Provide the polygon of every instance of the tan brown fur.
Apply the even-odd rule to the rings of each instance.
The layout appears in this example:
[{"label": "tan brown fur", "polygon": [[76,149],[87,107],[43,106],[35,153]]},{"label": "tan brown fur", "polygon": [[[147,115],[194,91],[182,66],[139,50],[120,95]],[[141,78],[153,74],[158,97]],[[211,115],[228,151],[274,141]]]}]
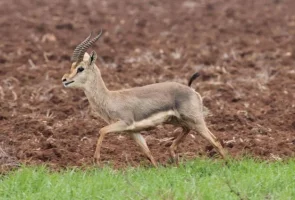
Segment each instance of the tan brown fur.
[{"label": "tan brown fur", "polygon": [[[202,99],[200,95],[191,88],[181,84],[173,82],[167,82],[148,85],[141,87],[112,91],[108,90],[101,76],[99,68],[95,65],[96,57],[96,53],[92,51],[91,55],[85,53],[83,61],[77,64],[73,63],[69,74],[65,74],[62,79],[65,87],[70,87],[79,88],[83,90],[89,101],[91,109],[94,113],[110,124],[99,131],[100,135],[98,141],[94,157],[99,163],[100,153],[100,149],[103,139],[107,133],[116,132],[125,132],[131,134],[137,144],[138,144],[155,167],[157,165],[140,131],[153,128],[160,124],[171,124],[182,127],[183,131],[172,143],[170,150],[171,157],[177,161],[177,157],[175,152],[179,144],[191,130],[198,132],[214,146],[224,158],[226,153],[214,135],[208,129],[204,120]],[[77,73],[78,67],[82,67],[84,71]]]}]

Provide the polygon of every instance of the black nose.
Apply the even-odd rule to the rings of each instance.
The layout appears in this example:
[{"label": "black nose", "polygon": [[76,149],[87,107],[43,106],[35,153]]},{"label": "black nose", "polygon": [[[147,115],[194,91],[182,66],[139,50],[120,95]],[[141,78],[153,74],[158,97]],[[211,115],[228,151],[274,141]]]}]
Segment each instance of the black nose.
[{"label": "black nose", "polygon": [[66,82],[68,80],[65,78],[61,80],[63,81],[61,82]]}]

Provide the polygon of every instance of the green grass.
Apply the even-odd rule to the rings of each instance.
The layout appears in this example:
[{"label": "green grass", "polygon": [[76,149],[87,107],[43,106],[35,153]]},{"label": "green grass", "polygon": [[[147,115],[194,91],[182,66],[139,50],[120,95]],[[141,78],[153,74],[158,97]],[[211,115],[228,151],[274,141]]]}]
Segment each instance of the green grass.
[{"label": "green grass", "polygon": [[1,177],[0,182],[0,199],[26,200],[70,199],[111,199],[113,200],[122,199],[202,199],[206,200],[215,199],[221,200],[242,199],[271,199],[276,200],[295,199],[295,160],[291,160],[283,162],[269,162],[255,161],[251,159],[246,159],[239,161],[231,161],[228,167],[223,165],[223,161],[198,159],[194,161],[181,164],[178,168],[174,167],[144,168],[129,168],[122,170],[114,170],[108,167],[100,169],[91,168],[86,170],[76,169],[69,169],[59,172],[54,172],[50,171],[45,167],[28,167],[24,166],[19,169]]}]

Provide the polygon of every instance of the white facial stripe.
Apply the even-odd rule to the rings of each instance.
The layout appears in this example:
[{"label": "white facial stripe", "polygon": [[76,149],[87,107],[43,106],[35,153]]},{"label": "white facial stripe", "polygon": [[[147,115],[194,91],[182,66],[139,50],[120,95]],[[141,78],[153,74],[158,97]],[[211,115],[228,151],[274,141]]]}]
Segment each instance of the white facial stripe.
[{"label": "white facial stripe", "polygon": [[164,123],[168,118],[172,116],[176,116],[176,114],[173,110],[169,110],[169,111],[162,112],[152,115],[148,118],[137,122],[135,122],[126,129],[129,130],[138,130],[147,128],[151,127]]}]

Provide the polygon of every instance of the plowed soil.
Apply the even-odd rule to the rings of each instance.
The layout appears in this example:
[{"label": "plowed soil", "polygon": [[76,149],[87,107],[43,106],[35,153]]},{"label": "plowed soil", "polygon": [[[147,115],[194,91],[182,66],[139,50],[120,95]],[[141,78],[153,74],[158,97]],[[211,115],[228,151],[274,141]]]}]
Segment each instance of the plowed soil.
[{"label": "plowed soil", "polygon": [[[104,0],[100,1],[56,0],[47,1],[1,0],[0,8],[0,146],[10,157],[27,164],[47,164],[54,168],[72,166],[91,165],[99,129],[107,124],[101,120],[93,117],[88,112],[88,102],[83,92],[79,90],[64,88],[61,83],[61,75],[68,72],[71,66],[70,57],[76,45],[80,42],[92,31],[104,30],[103,36],[93,48],[99,53],[98,65],[108,88],[112,90],[134,87],[157,82],[174,81],[186,84],[189,77],[198,70],[202,75],[194,83],[193,87],[203,96],[205,105],[209,111],[206,119],[209,128],[223,143],[231,156],[238,157],[246,155],[271,160],[282,159],[295,156],[295,1],[291,0],[211,0],[207,1],[157,0],[134,1],[130,0]],[[108,134],[102,146],[101,158],[103,163],[110,163],[116,167],[135,166],[142,164],[149,165],[147,161],[136,145],[127,134]],[[163,164],[168,163],[169,153],[165,139],[173,136],[174,127],[166,126],[144,133],[151,150],[157,161]],[[191,133],[180,146],[179,153],[184,160],[200,156],[212,157],[215,153],[211,145],[197,134]],[[2,164],[6,162],[2,156]]]}]

